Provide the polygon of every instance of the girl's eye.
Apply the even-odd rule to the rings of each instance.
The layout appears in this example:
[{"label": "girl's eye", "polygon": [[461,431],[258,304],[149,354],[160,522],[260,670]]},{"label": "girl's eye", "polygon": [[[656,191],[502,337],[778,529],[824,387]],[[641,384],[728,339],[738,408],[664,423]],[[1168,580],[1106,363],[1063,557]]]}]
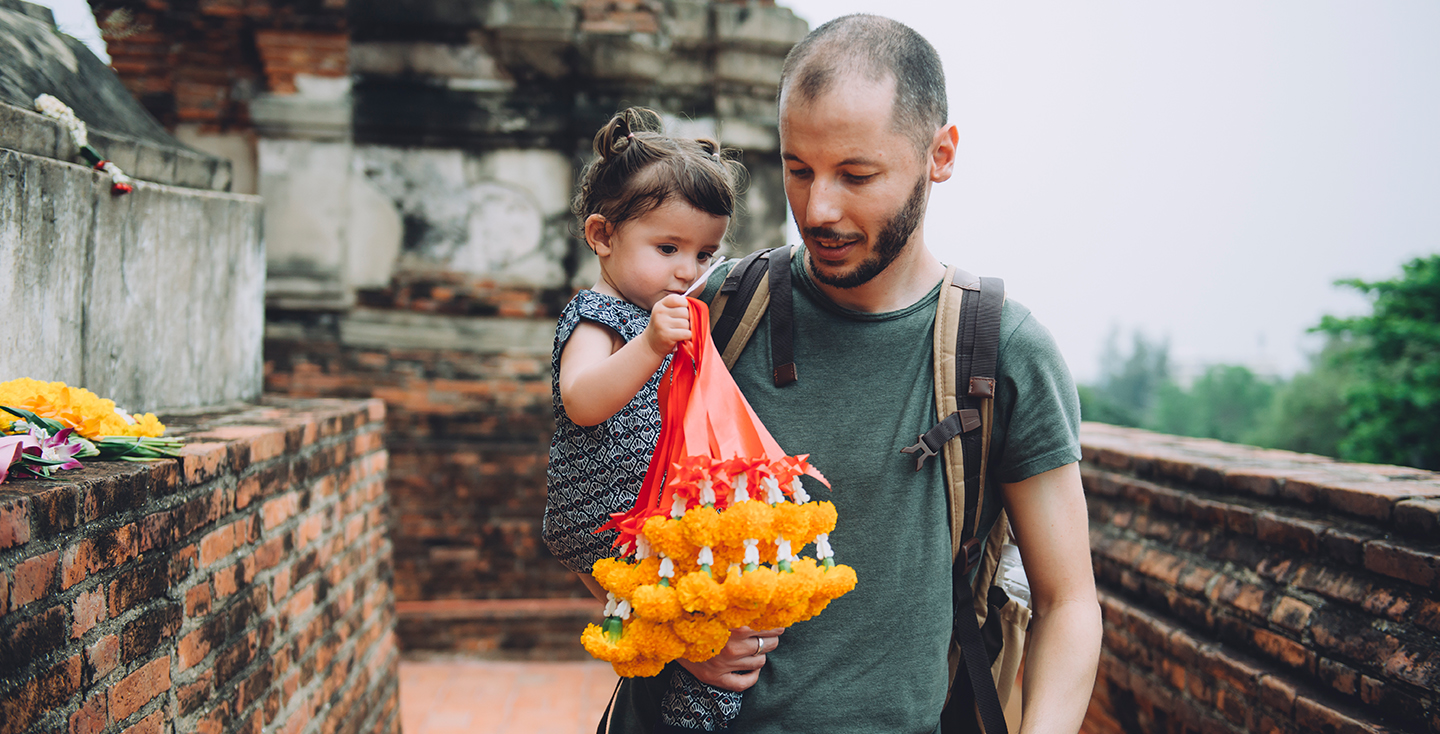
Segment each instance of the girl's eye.
[{"label": "girl's eye", "polygon": [[709,252],[702,252],[698,254],[698,259],[702,264],[711,260],[715,257],[715,253]]},{"label": "girl's eye", "polygon": [[659,245],[658,248],[660,252],[666,255],[672,255],[678,252],[678,248],[673,245]]},{"label": "girl's eye", "polygon": [[786,172],[792,177],[797,178],[806,178],[810,176],[811,172],[809,169],[800,168],[802,169],[790,169]]}]

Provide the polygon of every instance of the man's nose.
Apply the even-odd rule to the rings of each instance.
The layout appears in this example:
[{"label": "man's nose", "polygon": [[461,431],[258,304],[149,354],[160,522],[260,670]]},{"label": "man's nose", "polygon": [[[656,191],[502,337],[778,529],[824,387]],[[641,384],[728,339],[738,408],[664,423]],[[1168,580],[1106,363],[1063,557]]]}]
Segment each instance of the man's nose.
[{"label": "man's nose", "polygon": [[821,226],[839,221],[841,215],[840,196],[838,189],[832,182],[817,179],[810,188],[806,211],[807,219],[806,225],[810,227]]}]

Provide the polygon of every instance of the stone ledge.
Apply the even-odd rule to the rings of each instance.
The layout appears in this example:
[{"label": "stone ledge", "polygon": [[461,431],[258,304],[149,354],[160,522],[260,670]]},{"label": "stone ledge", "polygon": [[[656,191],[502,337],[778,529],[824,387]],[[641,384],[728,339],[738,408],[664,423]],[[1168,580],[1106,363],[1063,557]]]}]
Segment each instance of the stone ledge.
[{"label": "stone ledge", "polygon": [[1326,457],[1230,444],[1214,440],[1171,436],[1143,430],[1087,422],[1081,427],[1084,461],[1098,467],[1126,473],[1142,479],[1174,482],[1221,494],[1279,501],[1377,524],[1387,530],[1425,529],[1427,505],[1416,506],[1414,501],[1440,498],[1440,473],[1406,467],[1348,463]]},{"label": "stone ledge", "polygon": [[[90,142],[95,148],[129,175],[137,180],[188,188],[226,192],[230,190],[232,173],[230,161],[179,147],[166,147],[149,141],[96,129],[88,121]],[[42,115],[20,107],[0,102],[0,147],[32,155],[68,162],[78,161],[78,150],[59,123]]]}]

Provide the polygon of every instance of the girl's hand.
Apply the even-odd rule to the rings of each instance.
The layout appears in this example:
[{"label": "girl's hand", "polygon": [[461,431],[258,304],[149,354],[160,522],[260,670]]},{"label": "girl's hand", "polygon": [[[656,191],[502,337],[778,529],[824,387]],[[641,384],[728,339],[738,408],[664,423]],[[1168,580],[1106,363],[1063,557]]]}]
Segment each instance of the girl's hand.
[{"label": "girl's hand", "polygon": [[753,686],[758,680],[760,670],[765,664],[767,654],[775,651],[780,642],[779,637],[786,629],[753,630],[747,627],[732,629],[730,640],[720,652],[705,662],[695,663],[682,658],[677,661],[700,681],[709,685],[731,691],[741,692]]},{"label": "girl's hand", "polygon": [[673,350],[677,344],[692,337],[689,320],[689,309],[686,297],[676,294],[671,294],[658,301],[652,309],[650,322],[642,336],[650,348],[662,358]]}]

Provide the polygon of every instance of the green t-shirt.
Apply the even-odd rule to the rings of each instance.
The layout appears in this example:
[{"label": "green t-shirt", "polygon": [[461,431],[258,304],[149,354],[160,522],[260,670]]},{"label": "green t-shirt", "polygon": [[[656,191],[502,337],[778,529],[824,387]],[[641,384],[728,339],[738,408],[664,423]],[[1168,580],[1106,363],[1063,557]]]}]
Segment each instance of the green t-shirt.
[{"label": "green t-shirt", "polygon": [[[768,316],[763,317],[731,373],[756,413],[787,454],[804,454],[832,482],[833,492],[806,477],[807,489],[815,499],[834,501],[840,518],[831,539],[837,561],[855,568],[859,585],[815,618],[789,627],[745,698],[734,730],[745,734],[791,732],[934,732],[946,697],[948,680],[947,653],[952,620],[951,565],[946,486],[942,462],[930,461],[917,473],[914,458],[900,452],[937,421],[933,384],[933,329],[940,284],[914,305],[893,312],[874,314],[850,311],[835,304],[811,283],[800,256],[792,259],[795,359],[799,381],[779,389],[773,385]],[[1015,482],[1079,460],[1079,403],[1071,377],[1049,333],[1012,299],[1003,309],[985,524],[999,511],[999,482]],[[711,301],[725,273],[714,275],[702,298]]]}]

